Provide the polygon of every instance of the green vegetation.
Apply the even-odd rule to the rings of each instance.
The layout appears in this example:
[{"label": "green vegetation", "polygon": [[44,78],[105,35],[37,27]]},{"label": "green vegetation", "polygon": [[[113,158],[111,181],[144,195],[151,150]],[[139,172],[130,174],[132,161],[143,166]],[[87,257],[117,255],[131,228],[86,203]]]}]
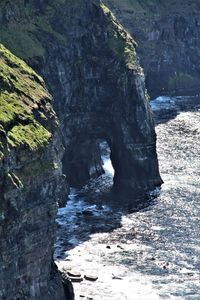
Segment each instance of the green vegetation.
[{"label": "green vegetation", "polygon": [[135,67],[136,61],[136,55],[134,47],[131,43],[129,45],[124,38],[115,34],[113,34],[113,35],[110,39],[108,44],[110,48],[115,54],[118,59],[122,61],[125,61],[126,64],[130,69]]},{"label": "green vegetation", "polygon": [[31,163],[26,162],[28,163],[20,170],[19,174],[22,181],[23,183],[27,178],[28,177],[32,176],[33,177],[37,177],[41,176],[41,175],[51,171],[55,169],[55,167],[53,163],[49,161],[42,161],[41,159],[37,159],[39,160],[31,161]]},{"label": "green vegetation", "polygon": [[50,104],[51,99],[44,85],[43,79],[39,76],[20,59],[9,52],[4,46],[0,44],[0,165],[3,162],[3,158],[7,159],[11,150],[16,149],[16,156],[18,156],[19,167],[15,169],[6,170],[6,179],[16,189],[25,190],[27,179],[33,176],[39,176],[56,168],[48,156],[43,161],[43,157],[51,139],[52,135],[42,124],[47,124],[48,118],[52,119],[50,126],[56,125],[56,120],[55,115]]},{"label": "green vegetation", "polygon": [[26,125],[18,125],[13,127],[8,133],[8,141],[10,145],[16,147],[14,146],[24,145],[28,147],[32,150],[37,150],[39,146],[40,147],[47,146],[51,135],[41,124],[40,124],[36,122]]},{"label": "green vegetation", "polygon": [[102,3],[100,3],[100,7],[101,7],[105,14],[107,14],[111,13],[108,7],[106,6]]},{"label": "green vegetation", "polygon": [[25,25],[17,24],[18,23],[14,24],[10,24],[7,26],[1,26],[0,33],[0,41],[4,44],[10,49],[18,56],[24,59],[27,59],[31,57],[37,56],[41,56],[43,55],[45,50],[44,49],[42,45],[39,41],[34,35],[35,30],[33,26],[31,31],[30,29],[29,31],[30,26],[29,24]]},{"label": "green vegetation", "polygon": [[[2,7],[7,7],[8,12],[11,8],[15,13],[15,17],[6,24],[1,26],[0,31],[0,41],[10,49],[18,56],[26,60],[35,57],[40,57],[44,55],[45,49],[44,45],[45,41],[40,38],[42,32],[46,33],[62,43],[67,43],[66,36],[57,31],[54,20],[55,15],[62,9],[62,5],[69,5],[74,0],[60,0],[56,1],[50,0],[46,3],[41,5],[40,11],[33,1],[25,5],[20,3],[19,5],[8,0],[8,1],[0,3],[0,11]],[[115,33],[119,28],[121,33],[116,37],[113,36],[109,44],[111,48],[120,60],[124,60],[129,68],[133,68],[135,64],[135,52],[134,47],[130,44],[126,46],[126,38],[123,33],[124,32],[117,22],[114,16],[106,5],[101,2],[100,7],[109,20],[113,23],[114,31]],[[132,5],[136,0],[126,0],[125,3]],[[68,22],[70,17],[65,13],[64,19]]]},{"label": "green vegetation", "polygon": [[[1,153],[5,151],[5,141],[7,140],[9,147],[13,147],[22,146],[27,147],[32,150],[36,150],[41,147],[46,146],[52,134],[46,129],[43,126],[38,120],[36,122],[34,115],[34,111],[37,111],[42,99],[47,99],[50,101],[49,95],[44,85],[43,79],[39,76],[29,67],[23,61],[12,54],[2,45],[0,45],[0,130],[2,134],[0,138],[0,149]],[[54,114],[50,105],[48,102],[43,104],[43,111]],[[44,121],[46,115],[42,112],[37,115]]]},{"label": "green vegetation", "polygon": [[30,2],[25,5],[23,2],[19,3],[15,3],[9,0],[7,1],[1,1],[0,6],[1,11],[1,7],[5,9],[9,12],[10,10],[15,13],[14,17],[9,20],[9,23],[2,24],[0,30],[0,42],[4,44],[15,54],[23,59],[29,59],[33,57],[40,57],[44,55],[45,51],[44,45],[45,41],[41,41],[38,37],[42,31],[51,35],[55,39],[59,40],[59,42],[66,42],[65,37],[58,32],[53,28],[51,20],[52,20],[54,16],[57,9],[62,5],[66,5],[66,0],[48,1],[48,3],[42,4],[44,7],[39,10],[37,4],[35,5],[34,1]]},{"label": "green vegetation", "polygon": [[123,61],[129,69],[134,69],[138,68],[136,52],[134,47],[134,43],[130,35],[123,28],[117,21],[113,14],[110,11],[103,3],[99,3],[102,10],[107,17],[109,22],[110,30],[111,33],[110,38],[108,42],[108,45],[119,61]]},{"label": "green vegetation", "polygon": [[181,73],[176,73],[175,76],[171,77],[170,76],[169,83],[169,88],[174,90],[178,89],[187,88],[191,88],[197,86],[199,86],[199,78],[193,76],[187,73],[179,72]]},{"label": "green vegetation", "polygon": [[44,95],[45,97],[47,93],[44,84],[43,79],[38,75],[24,62],[20,59],[15,56],[2,45],[0,43],[0,92],[2,95],[2,97],[6,96],[6,92],[13,93],[11,92],[23,94],[31,99],[36,102],[40,100]]},{"label": "green vegetation", "polygon": [[5,92],[0,92],[0,123],[4,125],[11,123],[14,120],[12,119],[18,118],[22,120],[29,119],[29,117],[31,121],[32,117],[32,116],[26,107],[19,101],[18,100],[19,96],[18,96],[14,93],[10,93],[10,95],[7,91]]}]

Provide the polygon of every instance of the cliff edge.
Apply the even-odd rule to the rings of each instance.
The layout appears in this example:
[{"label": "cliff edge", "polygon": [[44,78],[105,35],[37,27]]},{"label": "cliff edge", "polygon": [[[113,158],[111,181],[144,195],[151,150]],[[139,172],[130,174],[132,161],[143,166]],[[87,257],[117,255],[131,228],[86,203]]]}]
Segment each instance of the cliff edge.
[{"label": "cliff edge", "polygon": [[57,131],[58,121],[51,105],[52,99],[45,87],[44,82],[35,72],[22,61],[8,51],[4,46],[0,44],[0,236],[0,298],[5,300],[24,299],[65,299],[64,292],[60,278],[52,260],[52,252],[55,234],[55,216],[57,209],[56,199],[61,202],[66,195],[65,180],[62,174],[61,161],[63,150]]},{"label": "cliff edge", "polygon": [[176,1],[170,0],[166,1],[148,0],[144,1],[136,0],[105,0],[106,5],[111,9],[123,25],[135,39],[138,45],[137,52],[140,58],[140,62],[145,72],[147,88],[151,95],[158,96],[165,94],[186,95],[188,94],[195,95],[200,91],[199,85],[200,79],[199,73],[200,47],[200,28],[199,15],[200,5],[199,1],[195,0]]},{"label": "cliff edge", "polygon": [[[125,29],[121,26],[110,10],[100,1],[96,0],[56,1],[41,1],[19,1],[19,7],[11,7],[8,3],[0,6],[0,11],[2,12],[0,36],[13,51],[25,59],[44,79],[54,99],[54,107],[61,124],[62,139],[65,149],[63,163],[64,171],[71,186],[80,186],[86,183],[90,178],[101,175],[103,171],[99,146],[101,140],[107,141],[111,151],[111,160],[115,170],[114,185],[119,190],[137,189],[144,190],[151,189],[161,184],[156,153],[156,136],[147,93],[145,87],[143,71],[139,64],[135,49],[135,42]],[[13,37],[13,27],[17,28],[17,36]],[[11,43],[12,37],[15,38],[16,44]]]}]

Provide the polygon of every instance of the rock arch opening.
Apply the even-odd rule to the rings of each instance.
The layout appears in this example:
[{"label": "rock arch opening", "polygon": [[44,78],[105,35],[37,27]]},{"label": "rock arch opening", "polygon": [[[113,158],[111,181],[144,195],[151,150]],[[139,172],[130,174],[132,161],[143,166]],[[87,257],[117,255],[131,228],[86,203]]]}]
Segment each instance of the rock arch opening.
[{"label": "rock arch opening", "polygon": [[75,188],[81,187],[87,183],[90,179],[99,177],[105,173],[112,179],[113,179],[115,172],[112,164],[111,157],[111,149],[108,142],[102,139],[97,139],[95,140],[86,140],[79,143],[75,142],[74,147],[68,147],[68,150],[64,153],[63,165],[68,178],[69,186]]},{"label": "rock arch opening", "polygon": [[104,172],[108,174],[109,176],[113,178],[114,177],[115,171],[112,164],[111,157],[111,150],[107,141],[100,141],[99,145],[100,145],[101,154],[101,158],[103,162],[103,166]]},{"label": "rock arch opening", "polygon": [[40,74],[44,77],[54,98],[54,108],[59,118],[64,147],[63,170],[67,177],[70,186],[83,186],[90,179],[100,175],[104,172],[98,140],[106,140],[111,150],[110,156],[115,173],[113,178],[114,186],[120,190],[135,189],[148,190],[160,185],[162,181],[160,177],[156,152],[156,138],[152,116],[146,91],[143,72],[139,65],[135,49],[136,44],[131,37],[122,27],[112,15],[106,13],[98,1],[87,1],[82,5],[82,1],[74,1],[67,9],[67,15],[72,17],[67,18],[66,22],[57,24],[58,29],[62,28],[61,34],[66,34],[67,45],[59,44],[54,47],[45,47],[47,54],[41,66]]}]

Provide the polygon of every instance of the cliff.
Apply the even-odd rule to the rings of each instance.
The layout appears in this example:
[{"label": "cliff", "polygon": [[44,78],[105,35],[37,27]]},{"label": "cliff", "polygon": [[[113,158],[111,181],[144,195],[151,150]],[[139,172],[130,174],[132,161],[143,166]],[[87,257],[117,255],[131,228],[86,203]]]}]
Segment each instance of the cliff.
[{"label": "cliff", "polygon": [[200,46],[200,28],[199,17],[200,3],[195,0],[177,1],[149,0],[145,1],[135,0],[105,0],[104,2],[111,8],[116,16],[135,39],[138,45],[138,52],[141,64],[145,72],[147,88],[152,95],[171,94],[192,94],[196,95],[200,90],[199,86],[200,78],[199,72]]},{"label": "cliff", "polygon": [[[138,63],[135,48],[135,43],[131,37],[118,22],[106,6],[98,1],[50,1],[21,1],[14,10],[9,4],[1,5],[1,23],[0,38],[16,53],[28,61],[44,78],[55,101],[54,107],[61,123],[63,142],[65,149],[63,164],[68,180],[72,186],[82,185],[91,177],[100,175],[103,171],[100,157],[99,140],[106,140],[111,148],[111,159],[115,170],[114,185],[121,189],[148,189],[161,184],[156,154],[156,139],[153,122],[148,102],[147,94],[145,89],[143,72]],[[17,28],[15,36],[13,28]],[[15,39],[15,43],[10,41]]]},{"label": "cliff", "polygon": [[0,45],[0,237],[0,298],[8,300],[20,299],[64,299],[64,290],[52,260],[52,250],[55,234],[55,216],[57,209],[56,199],[60,202],[66,195],[66,190],[62,173],[61,162],[63,150],[57,131],[58,121],[51,106],[51,97],[45,87],[43,80],[21,60],[10,53],[7,49]]},{"label": "cliff", "polygon": [[[97,0],[62,0],[56,1],[46,0],[2,0],[0,4],[0,41],[31,65],[44,79],[54,99],[54,107],[59,119],[59,130],[57,120],[51,105],[51,97],[48,93],[41,78],[24,63],[1,46],[0,105],[1,142],[0,179],[1,220],[0,263],[0,297],[7,300],[15,299],[52,300],[68,298],[65,294],[58,274],[52,261],[52,249],[55,232],[56,202],[64,203],[68,183],[72,186],[82,185],[89,179],[103,173],[99,144],[102,140],[107,141],[111,150],[111,159],[115,170],[114,187],[121,191],[146,191],[162,184],[159,173],[156,151],[156,136],[148,98],[145,88],[143,71],[139,65],[135,49],[135,42],[104,4]],[[62,168],[66,175],[67,183],[62,174]]]}]

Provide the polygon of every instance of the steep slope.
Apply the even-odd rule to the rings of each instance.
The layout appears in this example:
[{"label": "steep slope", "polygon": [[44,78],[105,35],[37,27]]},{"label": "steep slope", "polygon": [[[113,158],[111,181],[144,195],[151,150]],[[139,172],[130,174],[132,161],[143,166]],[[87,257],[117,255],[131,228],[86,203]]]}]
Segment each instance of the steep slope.
[{"label": "steep slope", "polygon": [[117,17],[133,36],[138,44],[138,53],[140,57],[140,61],[145,71],[147,87],[149,92],[157,95],[169,93],[180,94],[195,94],[200,91],[200,70],[199,66],[200,52],[200,27],[199,18],[200,4],[198,0],[175,1],[171,0],[167,1],[147,0],[143,1],[137,0],[105,0],[105,2],[113,11]]},{"label": "steep slope", "polygon": [[[163,183],[159,174],[156,150],[156,136],[147,94],[145,88],[143,71],[139,65],[135,49],[135,43],[131,37],[118,22],[106,6],[98,0],[55,0],[2,0],[0,4],[0,40],[16,54],[25,60],[43,76],[54,99],[54,107],[60,120],[60,128],[51,104],[51,97],[48,93],[41,78],[22,61],[0,45],[0,226],[0,298],[8,300],[13,299],[48,300],[69,298],[67,286],[64,290],[61,281],[52,260],[52,249],[55,231],[56,202],[64,203],[68,183],[73,186],[82,185],[93,176],[98,176],[103,172],[100,154],[99,141],[107,140],[111,150],[111,159],[115,170],[114,185],[119,191],[148,190]],[[63,168],[67,178],[63,177],[61,161],[63,155]]]},{"label": "steep slope", "polygon": [[[130,36],[117,21],[107,7],[98,0],[78,0],[74,1],[66,0],[52,1],[21,1],[12,7],[10,1],[0,5],[1,21],[0,38],[16,53],[27,60],[45,79],[49,88],[55,100],[55,109],[60,119],[63,141],[65,148],[64,161],[64,169],[71,185],[82,185],[91,177],[100,175],[103,171],[100,157],[99,140],[106,140],[111,148],[111,158],[115,171],[114,183],[116,188],[125,189],[149,189],[161,184],[156,153],[156,138],[151,114],[145,89],[143,72],[138,63],[135,51],[135,44]],[[17,34],[13,33],[13,28],[17,28]]]},{"label": "steep slope", "polygon": [[65,299],[61,280],[52,260],[52,255],[55,232],[55,216],[57,209],[56,200],[62,202],[66,195],[65,180],[62,174],[61,159],[64,152],[57,131],[58,122],[51,105],[51,97],[45,87],[43,80],[21,60],[9,52],[4,46],[0,45],[0,237],[0,299],[4,300],[27,299],[35,299],[39,300],[50,299]]}]

